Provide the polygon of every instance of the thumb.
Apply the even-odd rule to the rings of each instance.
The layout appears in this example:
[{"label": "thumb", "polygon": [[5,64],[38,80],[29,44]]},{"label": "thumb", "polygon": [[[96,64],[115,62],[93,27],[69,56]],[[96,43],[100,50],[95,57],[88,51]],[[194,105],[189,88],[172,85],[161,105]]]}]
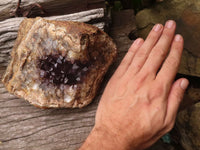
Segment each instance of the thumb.
[{"label": "thumb", "polygon": [[181,79],[176,80],[172,86],[170,93],[169,92],[168,103],[166,117],[165,122],[168,124],[174,124],[176,117],[179,106],[183,98],[185,90],[186,90],[189,84],[189,81],[186,79],[185,78],[181,78]]}]

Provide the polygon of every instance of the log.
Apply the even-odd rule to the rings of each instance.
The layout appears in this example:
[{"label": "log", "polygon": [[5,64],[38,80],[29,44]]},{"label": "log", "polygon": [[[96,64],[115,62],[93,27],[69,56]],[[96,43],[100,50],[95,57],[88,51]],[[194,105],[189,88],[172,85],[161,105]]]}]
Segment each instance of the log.
[{"label": "log", "polygon": [[[124,11],[120,18],[115,16],[116,21],[113,21],[113,26],[110,32],[118,47],[118,56],[116,61],[110,69],[106,75],[99,90],[97,95],[92,103],[88,106],[84,108],[80,109],[40,109],[33,106],[24,100],[18,98],[8,93],[4,87],[2,83],[0,83],[0,142],[0,149],[5,150],[36,150],[40,149],[45,150],[74,150],[78,148],[82,143],[88,135],[94,125],[95,115],[98,103],[107,82],[127,51],[132,42],[128,37],[128,35],[132,29],[136,29],[135,28],[134,14],[132,10]],[[12,33],[16,33],[18,26],[12,27],[7,26],[6,30],[1,30],[0,34]],[[0,66],[0,78],[2,77],[2,73],[5,71],[5,67],[1,61]],[[10,24],[14,24],[18,19],[14,19]],[[121,24],[118,20],[122,20]],[[13,44],[10,44],[10,48],[11,48]],[[7,48],[7,52],[11,50]],[[6,24],[4,24],[4,29],[6,26]],[[9,36],[6,38],[9,39]],[[0,27],[2,27],[1,23]]]},{"label": "log", "polygon": [[17,14],[15,12],[17,8],[18,2],[20,0],[3,0],[1,1],[0,2],[0,21],[16,16],[21,16],[28,15],[28,17],[43,16],[61,15],[74,13],[76,12],[85,11],[90,9],[103,8],[105,7],[105,1],[103,0],[37,0],[33,1],[27,0],[21,0],[20,9]]},{"label": "log", "polygon": [[[13,18],[5,20],[1,22],[0,23],[0,60],[1,66],[7,66],[8,63],[10,59],[10,54],[9,54],[14,44],[14,42],[17,36],[17,32],[20,24],[21,22],[24,18],[22,17],[18,18]],[[90,22],[94,25],[100,28],[100,29],[104,29],[105,23],[104,13],[104,9],[102,8],[97,8],[99,9],[95,9],[81,12],[77,13],[59,16],[45,17],[46,19],[55,20],[63,20],[67,21],[67,20],[83,22],[90,23]]]}]

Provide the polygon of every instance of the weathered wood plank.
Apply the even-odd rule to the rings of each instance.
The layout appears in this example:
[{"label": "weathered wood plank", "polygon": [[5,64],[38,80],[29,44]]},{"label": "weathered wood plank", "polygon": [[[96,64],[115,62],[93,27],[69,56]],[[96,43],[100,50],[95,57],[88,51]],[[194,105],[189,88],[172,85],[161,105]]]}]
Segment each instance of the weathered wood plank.
[{"label": "weathered wood plank", "polygon": [[[21,0],[21,2],[20,6],[22,14],[24,14],[31,11],[29,17],[42,16],[62,15],[72,13],[89,10],[90,9],[100,8],[104,8],[105,6],[105,0],[37,0],[33,1],[27,0]],[[18,4],[18,0],[1,0],[0,3],[0,21],[13,17],[16,10]],[[39,4],[46,13],[43,14],[40,8],[35,5],[35,4]],[[33,8],[31,7],[36,6]]]},{"label": "weathered wood plank", "polygon": [[[30,105],[25,101],[17,98],[7,93],[1,84],[0,90],[1,96],[0,118],[0,141],[2,141],[2,144],[0,144],[0,149],[6,150],[19,149],[36,149],[41,148],[45,150],[50,149],[74,149],[78,147],[83,141],[86,138],[94,123],[94,117],[96,109],[97,104],[97,100],[88,107],[83,109],[76,109],[72,110],[68,109],[52,109],[44,110],[34,107]],[[100,99],[98,95],[96,99]]]},{"label": "weathered wood plank", "polygon": [[[120,23],[118,23],[114,20],[110,33],[116,43],[118,47],[118,56],[116,61],[110,69],[106,75],[97,95],[92,103],[88,106],[84,108],[80,109],[40,109],[35,107],[31,105],[27,102],[12,95],[7,92],[0,82],[0,140],[2,142],[0,145],[0,149],[5,150],[36,150],[40,149],[45,150],[74,150],[78,148],[82,143],[88,135],[94,124],[94,121],[97,105],[106,84],[112,74],[120,62],[122,58],[127,51],[132,42],[128,37],[128,33],[133,29],[135,29],[134,15],[132,10],[127,10],[129,11],[124,11],[122,15],[114,19],[120,20],[124,20]],[[5,69],[3,61],[0,64],[0,79]],[[14,28],[9,28],[4,31],[4,34],[6,34],[6,30],[15,32],[19,29],[15,26]],[[13,22],[16,20],[14,18]],[[0,31],[2,31],[1,27]]]},{"label": "weathered wood plank", "polygon": [[[1,22],[0,23],[0,60],[1,66],[7,66],[8,61],[10,60],[9,55],[10,52],[14,44],[14,42],[17,36],[17,32],[20,24],[21,22],[24,18],[22,17],[20,18],[13,18],[5,20]],[[104,20],[104,9],[102,8],[97,8],[99,9],[95,9],[77,13],[59,16],[46,17],[47,19],[54,20],[67,20],[83,22],[95,22],[92,24],[102,29],[103,29],[105,25]],[[94,21],[92,20],[97,20],[98,18],[98,21]]]}]

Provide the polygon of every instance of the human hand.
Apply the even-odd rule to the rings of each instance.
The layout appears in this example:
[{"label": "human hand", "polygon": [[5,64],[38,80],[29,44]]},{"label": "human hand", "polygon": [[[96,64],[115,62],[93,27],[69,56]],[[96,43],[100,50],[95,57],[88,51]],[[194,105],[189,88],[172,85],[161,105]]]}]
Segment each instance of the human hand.
[{"label": "human hand", "polygon": [[[97,111],[95,125],[90,135],[86,141],[87,149],[90,149],[91,145],[90,140],[97,145],[96,149],[115,149],[119,150],[130,149],[138,150],[147,148],[159,139],[163,135],[171,130],[174,124],[179,105],[183,97],[185,89],[186,89],[189,83],[187,79],[181,78],[174,82],[174,79],[179,66],[183,47],[183,39],[181,35],[176,35],[174,36],[176,25],[174,21],[168,21],[164,27],[160,24],[155,25],[145,41],[140,38],[134,41],[128,52],[122,61],[120,65],[108,83],[102,97]],[[96,139],[100,142],[99,147]],[[84,144],[82,148],[84,149]]]}]

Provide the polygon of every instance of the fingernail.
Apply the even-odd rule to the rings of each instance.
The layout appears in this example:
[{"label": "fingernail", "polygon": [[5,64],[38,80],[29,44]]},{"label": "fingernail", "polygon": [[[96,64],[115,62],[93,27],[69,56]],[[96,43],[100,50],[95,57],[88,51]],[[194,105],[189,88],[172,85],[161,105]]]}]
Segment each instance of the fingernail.
[{"label": "fingernail", "polygon": [[178,42],[181,41],[182,41],[182,36],[179,34],[176,35],[174,40]]},{"label": "fingernail", "polygon": [[180,84],[180,87],[184,90],[188,87],[189,83],[190,82],[186,79],[183,79]]},{"label": "fingernail", "polygon": [[139,38],[137,39],[133,42],[137,45],[139,45],[141,41],[141,39]]},{"label": "fingernail", "polygon": [[174,24],[174,21],[170,20],[166,22],[166,27],[168,28],[172,28]]},{"label": "fingernail", "polygon": [[162,26],[160,24],[156,24],[153,28],[154,31],[159,32],[157,31],[161,30]]}]

